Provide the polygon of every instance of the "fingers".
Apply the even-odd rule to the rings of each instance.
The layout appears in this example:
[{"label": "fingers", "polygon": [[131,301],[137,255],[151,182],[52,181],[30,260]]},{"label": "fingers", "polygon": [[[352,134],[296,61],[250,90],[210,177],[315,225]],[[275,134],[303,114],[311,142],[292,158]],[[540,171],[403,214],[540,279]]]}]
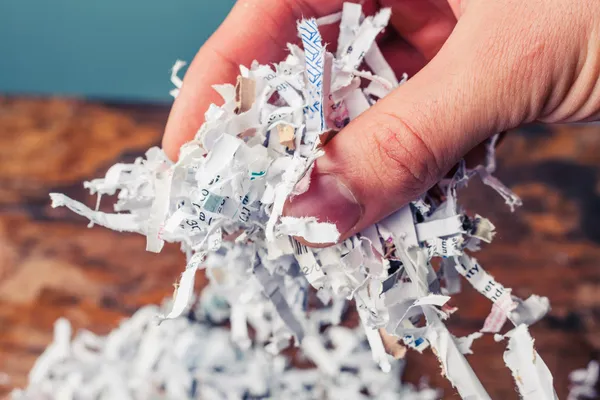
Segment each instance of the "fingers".
[{"label": "fingers", "polygon": [[[165,131],[163,147],[170,159],[177,159],[179,148],[186,142],[192,139],[204,120],[204,113],[212,102],[220,104],[221,99],[212,88],[213,84],[234,83],[238,74],[240,65],[248,66],[255,59],[262,63],[266,63],[283,59],[287,51],[285,45],[296,37],[296,20],[302,16],[309,17],[318,12],[327,13],[331,11],[322,7],[311,7],[309,1],[265,0],[242,0],[237,3],[221,26],[202,47],[187,70],[180,93],[173,106]],[[332,8],[335,2],[325,2]]]},{"label": "fingers", "polygon": [[[274,1],[239,1],[221,26],[202,47],[187,70],[180,93],[175,102],[171,111],[163,140],[163,147],[170,159],[177,159],[179,149],[182,144],[192,139],[204,120],[204,113],[210,104],[221,102],[218,94],[212,89],[212,85],[222,83],[233,83],[239,73],[239,65],[249,65],[254,58],[263,63],[279,58],[283,55],[285,44],[295,29],[294,16],[286,14],[287,10],[281,7],[269,7]],[[252,21],[261,20],[260,29]]]},{"label": "fingers", "polygon": [[411,45],[400,37],[393,36],[380,43],[381,51],[398,78],[405,72],[410,77],[414,76],[427,62],[424,56]]},{"label": "fingers", "polygon": [[413,46],[428,59],[432,59],[450,35],[456,23],[456,19],[446,0],[382,0],[381,4],[392,9],[391,23],[396,30]]},{"label": "fingers", "polygon": [[[220,103],[221,99],[211,86],[215,84],[234,82],[239,72],[239,65],[248,65],[255,59],[262,63],[279,60],[286,55],[286,43],[296,38],[296,20],[302,17],[326,15],[341,8],[342,0],[325,1],[313,0],[296,1],[284,0],[245,0],[237,2],[230,14],[218,30],[202,47],[188,69],[180,93],[173,106],[165,131],[163,147],[169,158],[176,159],[182,144],[192,139],[204,120],[204,112],[211,103]],[[392,23],[419,52],[430,58],[436,53],[451,31],[455,21],[453,15],[440,6],[443,0],[403,1],[388,1],[393,9]],[[371,0],[363,1],[363,10],[368,14],[373,11],[375,2]]]},{"label": "fingers", "polygon": [[287,205],[285,212],[293,216],[316,216],[318,220],[335,223],[344,239],[388,215],[426,191],[433,185],[467,152],[491,134],[521,122],[518,104],[498,88],[505,79],[504,73],[498,73],[490,60],[481,55],[489,44],[485,39],[480,42],[472,39],[478,34],[470,23],[459,23],[451,37],[433,60],[410,80],[352,122],[325,146],[325,155],[317,160],[308,191],[292,199]]},{"label": "fingers", "polygon": [[448,5],[457,19],[461,17],[466,6],[468,0],[447,0]]}]

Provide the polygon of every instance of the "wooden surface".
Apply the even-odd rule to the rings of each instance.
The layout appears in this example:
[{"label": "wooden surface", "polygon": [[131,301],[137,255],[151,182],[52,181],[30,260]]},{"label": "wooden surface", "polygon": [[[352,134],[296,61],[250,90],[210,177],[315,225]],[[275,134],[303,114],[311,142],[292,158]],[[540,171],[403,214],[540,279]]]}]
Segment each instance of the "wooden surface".
[{"label": "wooden surface", "polygon": [[[168,112],[167,108],[148,106],[119,106],[71,100],[52,99],[0,98],[0,372],[9,373],[10,383],[0,387],[0,397],[12,388],[25,385],[28,372],[35,360],[51,340],[52,323],[60,316],[65,316],[78,328],[87,328],[99,333],[106,333],[142,305],[157,302],[172,293],[172,284],[183,269],[184,261],[176,246],[167,246],[161,255],[145,253],[144,237],[115,233],[100,227],[88,229],[84,220],[63,209],[54,210],[49,207],[48,192],[64,192],[91,205],[94,200],[83,191],[81,182],[101,175],[117,160],[132,160],[150,146],[159,143]],[[600,126],[547,128],[533,126],[525,131],[511,132],[501,146],[498,176],[523,198],[524,206],[512,214],[493,191],[475,182],[460,196],[470,213],[477,212],[491,219],[499,231],[495,241],[476,256],[484,267],[518,296],[525,297],[533,293],[549,297],[553,308],[549,316],[531,328],[539,352],[553,373],[560,398],[566,398],[568,372],[598,358],[600,347],[600,269]],[[517,399],[514,384],[502,360],[503,345],[487,337],[476,342],[469,360],[494,399]],[[452,299],[459,310],[449,321],[453,334],[464,335],[480,328],[491,304],[464,282],[463,292]],[[440,375],[438,363],[430,352],[422,356],[409,352],[408,380],[417,382],[421,376],[428,376],[431,384],[445,389],[445,398],[459,398]]]}]

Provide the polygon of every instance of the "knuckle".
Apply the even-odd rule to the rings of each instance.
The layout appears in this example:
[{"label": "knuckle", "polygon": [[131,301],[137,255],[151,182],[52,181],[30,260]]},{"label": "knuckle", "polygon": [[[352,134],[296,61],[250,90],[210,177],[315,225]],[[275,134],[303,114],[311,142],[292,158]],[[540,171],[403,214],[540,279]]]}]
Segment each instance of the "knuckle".
[{"label": "knuckle", "polygon": [[371,137],[373,148],[372,158],[378,160],[379,168],[377,172],[386,178],[386,180],[392,179],[396,180],[396,184],[400,184],[399,190],[414,193],[421,191],[436,181],[442,174],[442,169],[429,145],[423,140],[419,132],[403,118],[395,114],[382,112],[377,119]]}]

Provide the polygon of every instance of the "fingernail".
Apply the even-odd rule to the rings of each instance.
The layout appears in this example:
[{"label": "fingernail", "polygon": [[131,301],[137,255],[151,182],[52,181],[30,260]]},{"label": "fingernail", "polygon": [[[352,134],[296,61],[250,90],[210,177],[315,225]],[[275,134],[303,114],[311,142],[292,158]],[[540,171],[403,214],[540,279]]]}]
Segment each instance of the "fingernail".
[{"label": "fingernail", "polygon": [[327,222],[334,223],[342,236],[354,228],[362,216],[362,208],[348,187],[341,182],[336,176],[329,174],[316,174],[311,177],[310,184],[308,190],[304,193],[294,197],[287,203],[284,213],[289,216],[298,217],[316,217],[319,222]]}]

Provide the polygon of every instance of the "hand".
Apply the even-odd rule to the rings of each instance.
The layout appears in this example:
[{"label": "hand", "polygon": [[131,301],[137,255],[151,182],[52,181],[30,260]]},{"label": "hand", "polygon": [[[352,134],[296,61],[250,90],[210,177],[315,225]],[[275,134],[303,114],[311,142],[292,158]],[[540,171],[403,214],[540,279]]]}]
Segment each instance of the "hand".
[{"label": "hand", "polygon": [[[380,5],[392,8],[391,28],[379,45],[398,75],[404,72],[417,73],[404,84],[353,121],[325,146],[326,154],[317,160],[309,189],[286,206],[286,214],[298,216],[310,215],[335,223],[344,238],[383,218],[430,188],[471,149],[494,133],[535,121],[552,123],[596,120],[600,118],[600,1],[540,0],[381,0]],[[278,61],[285,56],[285,44],[296,39],[296,20],[302,17],[326,15],[341,10],[342,0],[240,0],[222,25],[200,50],[187,72],[181,92],[175,103],[167,125],[163,145],[168,155],[174,159],[181,145],[192,138],[202,122],[204,111],[219,98],[210,85],[235,81],[240,64],[249,65],[254,58],[262,63]],[[364,2],[363,10],[370,14],[377,8],[374,0]],[[325,42],[335,43],[336,32],[323,31]]]}]

